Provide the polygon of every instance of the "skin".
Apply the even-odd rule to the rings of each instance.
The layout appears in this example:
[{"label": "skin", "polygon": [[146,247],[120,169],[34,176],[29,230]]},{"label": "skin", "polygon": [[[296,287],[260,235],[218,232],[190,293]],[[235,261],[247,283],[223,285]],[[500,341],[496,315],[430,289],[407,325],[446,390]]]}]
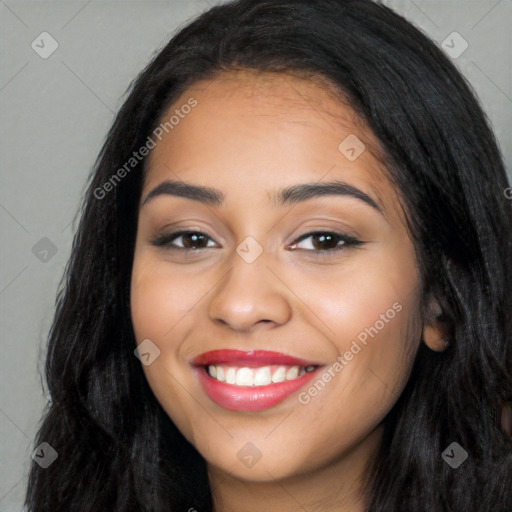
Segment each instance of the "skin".
[{"label": "skin", "polygon": [[[157,400],[181,431],[206,459],[216,511],[295,511],[301,506],[310,511],[332,510],[357,512],[365,510],[363,479],[375,457],[382,435],[382,422],[406,384],[417,348],[422,339],[435,350],[441,349],[435,325],[425,321],[421,309],[420,271],[396,192],[388,181],[378,155],[379,143],[360,119],[326,85],[284,74],[231,71],[191,86],[169,109],[169,114],[193,97],[199,104],[151,150],[141,200],[131,287],[131,313],[137,342],[149,338],[160,349],[160,356],[143,369]],[[213,349],[272,350],[324,364],[326,369],[347,352],[356,336],[371,326],[396,302],[403,307],[373,338],[305,405],[298,402],[296,392],[270,409],[252,412],[227,410],[208,399],[189,364],[195,356]],[[340,180],[360,189],[375,201],[381,213],[358,198],[324,194],[293,205],[275,206],[269,194],[290,185]],[[167,178],[215,188],[226,196],[222,205],[207,205],[192,199],[163,194],[142,204],[148,193]],[[151,244],[156,237],[190,227],[209,236],[196,244],[195,254]],[[344,233],[364,242],[360,245],[331,249],[316,257],[322,246],[314,236],[298,241],[303,235],[319,231],[323,233]],[[350,162],[337,146],[350,134],[355,134],[367,147],[357,159]],[[264,252],[251,264],[240,257],[235,248],[248,236],[254,237]],[[249,469],[236,454],[250,441],[261,453],[261,459]],[[178,237],[172,242],[178,247],[190,242],[190,237]]]}]

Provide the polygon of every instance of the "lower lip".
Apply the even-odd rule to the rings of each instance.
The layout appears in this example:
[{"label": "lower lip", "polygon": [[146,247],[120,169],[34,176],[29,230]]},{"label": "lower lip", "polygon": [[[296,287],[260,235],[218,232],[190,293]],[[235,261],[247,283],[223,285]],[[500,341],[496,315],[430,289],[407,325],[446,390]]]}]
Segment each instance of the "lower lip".
[{"label": "lower lip", "polygon": [[293,380],[263,386],[245,387],[228,384],[217,380],[209,376],[204,367],[197,367],[198,378],[206,393],[214,402],[223,407],[231,410],[242,411],[254,411],[267,409],[282,401],[293,393],[307,384],[314,376],[317,372],[318,368],[299,377]]}]

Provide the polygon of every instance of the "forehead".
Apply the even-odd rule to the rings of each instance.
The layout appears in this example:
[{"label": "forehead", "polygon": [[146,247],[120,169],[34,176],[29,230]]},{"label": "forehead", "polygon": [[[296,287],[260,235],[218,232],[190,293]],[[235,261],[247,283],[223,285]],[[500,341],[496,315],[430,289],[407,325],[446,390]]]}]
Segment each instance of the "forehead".
[{"label": "forehead", "polygon": [[[229,190],[234,188],[239,179],[248,184],[252,195],[259,189],[268,191],[301,182],[340,179],[351,181],[355,186],[362,185],[379,194],[384,205],[393,208],[397,206],[397,195],[386,177],[386,171],[381,158],[382,151],[380,143],[369,128],[350,106],[341,92],[331,83],[319,77],[300,77],[287,73],[262,72],[251,70],[221,72],[212,79],[195,83],[182,93],[162,117],[162,123],[193,98],[198,104],[163,136],[149,156],[144,190],[166,179],[181,179]],[[355,154],[351,149],[362,153],[354,161],[350,157]]]},{"label": "forehead", "polygon": [[[243,104],[248,113],[264,115],[270,111],[275,112],[275,108],[281,108],[284,115],[285,111],[290,117],[299,119],[305,113],[331,117],[330,122],[335,121],[337,116],[330,115],[333,106],[341,106],[340,103],[347,103],[343,92],[331,82],[318,75],[300,75],[290,72],[276,72],[245,69],[219,72],[214,78],[197,83],[190,87],[189,91],[195,91],[206,99],[214,97],[218,99],[220,94],[226,100],[234,100]],[[351,117],[352,113],[347,109],[345,113],[345,117]]]}]

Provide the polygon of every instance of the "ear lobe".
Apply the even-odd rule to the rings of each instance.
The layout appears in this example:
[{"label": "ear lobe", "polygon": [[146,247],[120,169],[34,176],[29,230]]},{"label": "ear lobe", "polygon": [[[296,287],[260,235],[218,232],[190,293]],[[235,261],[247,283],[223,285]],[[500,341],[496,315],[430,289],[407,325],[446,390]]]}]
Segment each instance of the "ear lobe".
[{"label": "ear lobe", "polygon": [[435,326],[424,326],[423,333],[423,340],[428,347],[432,350],[437,352],[441,352],[447,349],[449,344],[444,335],[443,331],[439,327]]},{"label": "ear lobe", "polygon": [[434,297],[430,297],[423,320],[423,341],[430,349],[437,352],[441,352],[447,349],[449,345],[450,333],[449,325],[438,301]]}]

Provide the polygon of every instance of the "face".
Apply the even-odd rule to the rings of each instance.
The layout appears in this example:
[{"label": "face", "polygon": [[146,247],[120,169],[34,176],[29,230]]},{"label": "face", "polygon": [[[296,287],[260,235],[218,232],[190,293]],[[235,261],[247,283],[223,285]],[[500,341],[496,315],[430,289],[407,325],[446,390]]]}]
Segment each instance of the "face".
[{"label": "face", "polygon": [[397,197],[377,156],[379,143],[349,107],[324,86],[288,75],[240,71],[225,73],[190,87],[173,105],[163,121],[176,113],[176,118],[151,151],[141,198],[131,288],[131,311],[136,340],[152,350],[143,369],[156,398],[175,424],[206,460],[210,471],[230,473],[235,478],[258,481],[296,476],[341,465],[350,458],[357,467],[373,457],[382,432],[382,421],[405,386],[421,336],[420,305],[420,280],[414,250]]}]

